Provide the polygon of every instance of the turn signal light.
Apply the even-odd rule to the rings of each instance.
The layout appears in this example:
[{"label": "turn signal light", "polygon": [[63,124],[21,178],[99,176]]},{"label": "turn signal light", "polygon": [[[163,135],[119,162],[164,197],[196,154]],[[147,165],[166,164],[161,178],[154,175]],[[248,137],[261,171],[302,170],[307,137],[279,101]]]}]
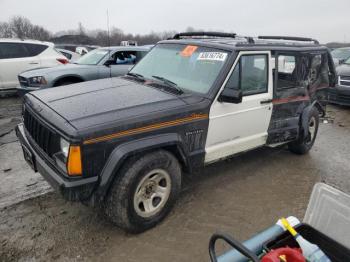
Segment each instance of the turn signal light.
[{"label": "turn signal light", "polygon": [[67,163],[67,171],[69,176],[81,176],[82,174],[82,170],[81,153],[80,146],[70,146],[69,149],[69,151]]}]

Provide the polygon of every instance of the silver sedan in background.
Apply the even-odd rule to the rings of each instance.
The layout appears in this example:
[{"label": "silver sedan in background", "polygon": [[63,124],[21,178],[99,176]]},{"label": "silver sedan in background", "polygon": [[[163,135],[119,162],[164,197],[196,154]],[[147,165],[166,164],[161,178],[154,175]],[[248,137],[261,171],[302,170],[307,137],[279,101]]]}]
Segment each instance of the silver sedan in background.
[{"label": "silver sedan in background", "polygon": [[54,48],[62,54],[68,59],[70,63],[72,63],[78,60],[81,56],[81,55],[75,52],[73,52],[69,50],[57,48]]},{"label": "silver sedan in background", "polygon": [[124,75],[139,61],[145,56],[152,47],[153,46],[128,46],[126,47],[118,46],[116,47],[105,47],[96,49],[79,58],[76,62],[53,68],[42,68],[23,72],[18,77],[20,85],[17,89],[19,95],[23,95],[28,92],[44,88],[48,88],[76,83],[81,82],[104,78],[114,77]]}]

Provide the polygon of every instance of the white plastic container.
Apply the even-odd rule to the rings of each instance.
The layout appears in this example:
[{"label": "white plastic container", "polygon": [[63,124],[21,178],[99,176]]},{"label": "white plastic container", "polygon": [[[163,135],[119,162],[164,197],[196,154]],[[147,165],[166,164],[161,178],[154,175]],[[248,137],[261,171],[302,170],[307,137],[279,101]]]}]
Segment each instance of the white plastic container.
[{"label": "white plastic container", "polygon": [[350,248],[350,195],[323,183],[317,183],[314,187],[311,196],[305,216],[303,221],[348,248]]}]

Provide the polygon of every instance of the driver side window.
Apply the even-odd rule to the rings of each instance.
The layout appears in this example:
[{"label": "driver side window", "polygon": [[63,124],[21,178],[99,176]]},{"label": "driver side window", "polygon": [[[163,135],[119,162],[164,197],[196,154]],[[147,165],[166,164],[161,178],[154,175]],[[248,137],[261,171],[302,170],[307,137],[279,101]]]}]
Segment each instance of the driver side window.
[{"label": "driver side window", "polygon": [[235,67],[225,87],[226,88],[237,90],[241,90],[243,95],[244,96],[257,94],[264,93],[268,91],[268,55],[243,55],[238,62]]}]

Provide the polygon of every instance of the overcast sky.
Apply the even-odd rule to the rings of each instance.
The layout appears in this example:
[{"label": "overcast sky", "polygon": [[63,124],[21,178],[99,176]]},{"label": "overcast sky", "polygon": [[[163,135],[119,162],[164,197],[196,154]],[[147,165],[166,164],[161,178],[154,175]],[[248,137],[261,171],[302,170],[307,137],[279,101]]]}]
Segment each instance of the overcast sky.
[{"label": "overcast sky", "polygon": [[336,41],[350,41],[350,0],[171,0],[141,0],[137,1],[119,0],[100,0],[96,1],[84,0],[0,0],[0,21],[7,21],[12,15],[22,15],[28,18],[35,24],[41,25],[54,32],[77,28],[80,21],[86,29],[106,29],[106,10],[109,9],[110,26],[118,27],[125,32],[145,34],[154,31],[161,31],[170,30],[183,31],[189,26],[202,29],[234,32],[244,35],[287,35],[313,37],[323,42]]}]

